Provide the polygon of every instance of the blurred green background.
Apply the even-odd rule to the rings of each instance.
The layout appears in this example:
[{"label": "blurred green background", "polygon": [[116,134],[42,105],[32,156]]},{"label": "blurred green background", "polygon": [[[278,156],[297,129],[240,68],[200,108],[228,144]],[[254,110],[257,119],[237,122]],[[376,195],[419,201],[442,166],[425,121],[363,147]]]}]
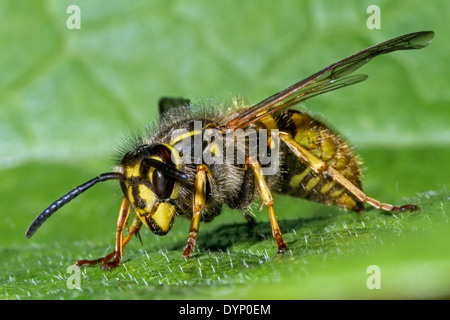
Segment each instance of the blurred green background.
[{"label": "blurred green background", "polygon": [[[2,205],[0,217],[0,299],[207,299],[450,298],[450,229],[449,222],[450,122],[448,80],[449,50],[448,1],[276,1],[75,1],[0,1],[0,198]],[[141,231],[143,247],[136,238],[125,250],[124,265],[112,271],[104,271],[98,266],[81,269],[81,291],[67,288],[67,267],[78,259],[99,257],[113,250],[116,219],[121,199],[121,190],[114,181],[98,185],[59,211],[28,241],[24,236],[26,228],[39,212],[64,193],[112,167],[112,157],[130,133],[142,130],[147,123],[157,119],[157,101],[162,96],[183,96],[193,100],[219,98],[229,102],[236,95],[244,97],[249,104],[256,103],[330,64],[367,47],[402,34],[422,30],[434,30],[436,34],[432,45],[422,50],[396,53],[378,58],[359,71],[370,76],[366,82],[309,100],[304,106],[349,140],[364,160],[364,188],[368,195],[391,204],[419,203],[421,212],[390,215],[371,209],[361,215],[297,199],[275,196],[275,208],[286,241],[291,250],[283,256],[275,256],[276,247],[271,238],[267,212],[256,213],[259,225],[250,231],[237,211],[227,210],[210,225],[201,225],[196,256],[186,262],[181,256],[190,223],[180,218],[166,238],[155,236],[146,230]],[[66,27],[68,5],[77,4],[81,11],[81,30],[71,30]],[[368,6],[374,4],[381,8],[381,30],[369,30],[366,25]],[[368,269],[372,264],[380,267],[381,289],[367,289]]]}]

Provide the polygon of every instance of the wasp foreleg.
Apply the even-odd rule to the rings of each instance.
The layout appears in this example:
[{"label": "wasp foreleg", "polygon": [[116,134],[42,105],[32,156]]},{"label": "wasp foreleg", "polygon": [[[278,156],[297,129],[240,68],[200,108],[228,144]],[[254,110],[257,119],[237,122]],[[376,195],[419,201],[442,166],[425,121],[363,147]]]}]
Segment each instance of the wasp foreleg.
[{"label": "wasp foreleg", "polygon": [[129,241],[133,235],[138,233],[141,225],[141,222],[136,216],[131,226],[128,230],[127,236],[123,239],[122,233],[123,229],[126,225],[129,217],[130,209],[130,204],[128,200],[124,197],[119,213],[119,217],[117,222],[116,241],[115,250],[111,253],[101,258],[94,260],[81,260],[76,263],[77,266],[87,265],[99,263],[102,263],[104,268],[107,269],[113,268],[118,266],[122,258],[123,253],[123,249]]},{"label": "wasp foreleg", "polygon": [[211,174],[207,166],[202,164],[202,165],[197,166],[197,172],[194,189],[193,210],[193,215],[191,221],[187,243],[183,255],[185,258],[189,258],[192,250],[193,252],[194,250],[200,222],[201,218],[201,214],[206,202],[206,191],[207,177]]}]

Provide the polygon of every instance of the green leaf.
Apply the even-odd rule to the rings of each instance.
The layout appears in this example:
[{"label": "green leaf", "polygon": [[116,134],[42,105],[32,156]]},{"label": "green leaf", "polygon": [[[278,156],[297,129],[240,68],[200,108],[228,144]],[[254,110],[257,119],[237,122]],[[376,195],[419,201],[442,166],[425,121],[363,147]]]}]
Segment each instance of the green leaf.
[{"label": "green leaf", "polygon": [[[0,5],[0,174],[0,199],[3,207],[0,228],[0,299],[172,299],[442,298],[450,295],[450,256],[449,194],[447,183],[450,179],[450,122],[447,66],[448,23],[442,13],[450,10],[447,0],[425,5],[419,1],[380,3],[382,30],[368,30],[366,24],[368,3],[357,1],[283,1],[275,5],[272,1],[246,2],[166,1],[59,1],[31,2],[3,1]],[[103,256],[114,249],[115,226],[121,198],[120,186],[111,181],[91,189],[52,216],[30,240],[25,239],[26,228],[39,212],[67,191],[114,166],[112,156],[130,133],[143,131],[146,124],[157,119],[157,101],[162,95],[182,96],[196,101],[213,97],[230,104],[232,96],[243,95],[249,104],[256,103],[326,66],[366,47],[402,34],[422,30],[435,30],[436,36],[428,48],[379,57],[360,70],[370,76],[365,82],[310,100],[303,106],[347,138],[364,160],[364,190],[370,196],[391,204],[417,203],[422,210],[392,215],[371,209],[360,215],[336,208],[275,194],[275,209],[284,238],[290,250],[285,255],[276,255],[266,208],[258,214],[259,203],[254,203],[258,225],[250,230],[239,212],[227,209],[211,224],[201,224],[196,254],[186,262],[182,256],[190,222],[179,218],[168,236],[158,237],[145,230],[141,232],[143,246],[136,238],[125,248],[123,265],[108,272],[96,266],[81,269],[81,290],[71,289],[66,285],[72,274],[67,268],[76,260]],[[81,30],[69,30],[66,26],[67,6],[77,4],[81,11]],[[381,289],[369,289],[370,266],[379,266]]]}]

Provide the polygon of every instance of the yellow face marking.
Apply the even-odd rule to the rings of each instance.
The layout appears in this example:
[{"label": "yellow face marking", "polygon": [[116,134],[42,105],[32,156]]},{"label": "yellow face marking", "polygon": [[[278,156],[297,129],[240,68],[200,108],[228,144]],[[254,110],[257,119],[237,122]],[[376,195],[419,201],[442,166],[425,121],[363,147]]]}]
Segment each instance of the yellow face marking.
[{"label": "yellow face marking", "polygon": [[135,201],[132,191],[132,186],[128,186],[128,199],[130,203],[134,204],[135,202]]},{"label": "yellow face marking", "polygon": [[179,182],[175,182],[173,190],[170,196],[171,197],[169,198],[173,200],[178,198],[179,194]]},{"label": "yellow face marking", "polygon": [[150,167],[149,170],[148,174],[148,178],[151,184],[152,182],[153,184],[153,173],[155,169],[154,167]]},{"label": "yellow face marking", "polygon": [[139,177],[140,175],[140,165],[139,163],[135,165],[131,167],[131,166],[126,167],[126,174],[128,178],[135,177]]},{"label": "yellow face marking", "polygon": [[143,184],[140,184],[138,187],[138,193],[140,198],[145,201],[146,205],[145,209],[146,209],[149,213],[152,208],[154,204],[156,201],[156,197],[153,191]]},{"label": "yellow face marking", "polygon": [[[146,205],[145,208],[135,208],[135,210],[143,224],[150,230],[154,232],[156,229],[159,232],[167,233],[170,229],[172,225],[173,218],[175,214],[175,206],[171,204],[163,202],[161,203],[157,203],[156,197],[152,190],[146,186],[141,183],[138,187],[138,194],[141,199],[145,201]],[[132,197],[131,187],[130,186],[128,195]]]},{"label": "yellow face marking", "polygon": [[147,229],[151,230],[150,226],[148,224],[146,218],[145,220],[146,211],[142,209],[139,209],[135,208],[135,211],[138,216],[140,220],[145,226],[146,228],[147,226]]},{"label": "yellow face marking", "polygon": [[[136,213],[143,224],[150,230],[156,234],[162,235],[169,231],[173,223],[173,219],[176,213],[175,205],[165,202],[159,202],[158,198],[152,189],[144,183],[139,184],[129,185],[127,188],[127,195],[130,202],[132,203]],[[146,177],[141,177],[140,172],[140,163],[126,168],[127,176],[128,178],[139,177],[146,179],[151,183],[153,183],[152,179],[155,168],[151,167]],[[181,163],[178,151],[171,145],[163,144],[171,150],[172,159],[177,169],[180,169]],[[177,199],[179,195],[179,188],[180,184],[177,180],[174,184],[170,199]],[[152,159],[159,161],[163,161],[159,156],[153,156]]]},{"label": "yellow face marking", "polygon": [[307,176],[306,175],[310,173],[312,168],[308,167],[303,172],[292,177],[291,182],[290,180],[290,185],[292,189],[298,188],[303,179]]},{"label": "yellow face marking", "polygon": [[165,233],[169,231],[171,227],[173,218],[175,214],[175,206],[171,204],[167,203],[159,203],[157,208],[153,215],[151,217],[157,226]]}]

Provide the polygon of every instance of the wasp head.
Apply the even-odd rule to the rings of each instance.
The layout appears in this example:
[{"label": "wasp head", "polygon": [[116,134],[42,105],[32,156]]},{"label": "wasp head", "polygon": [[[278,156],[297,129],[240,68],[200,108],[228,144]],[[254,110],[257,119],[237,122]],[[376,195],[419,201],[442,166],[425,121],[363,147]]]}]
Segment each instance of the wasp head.
[{"label": "wasp head", "polygon": [[133,206],[136,213],[144,224],[154,233],[160,235],[164,235],[171,229],[176,212],[174,202],[178,197],[180,181],[187,179],[187,175],[179,170],[180,166],[179,155],[176,149],[169,145],[163,144],[155,144],[153,145],[142,145],[127,153],[122,160],[120,165],[123,171],[125,179],[121,180],[121,186],[124,194]]}]

